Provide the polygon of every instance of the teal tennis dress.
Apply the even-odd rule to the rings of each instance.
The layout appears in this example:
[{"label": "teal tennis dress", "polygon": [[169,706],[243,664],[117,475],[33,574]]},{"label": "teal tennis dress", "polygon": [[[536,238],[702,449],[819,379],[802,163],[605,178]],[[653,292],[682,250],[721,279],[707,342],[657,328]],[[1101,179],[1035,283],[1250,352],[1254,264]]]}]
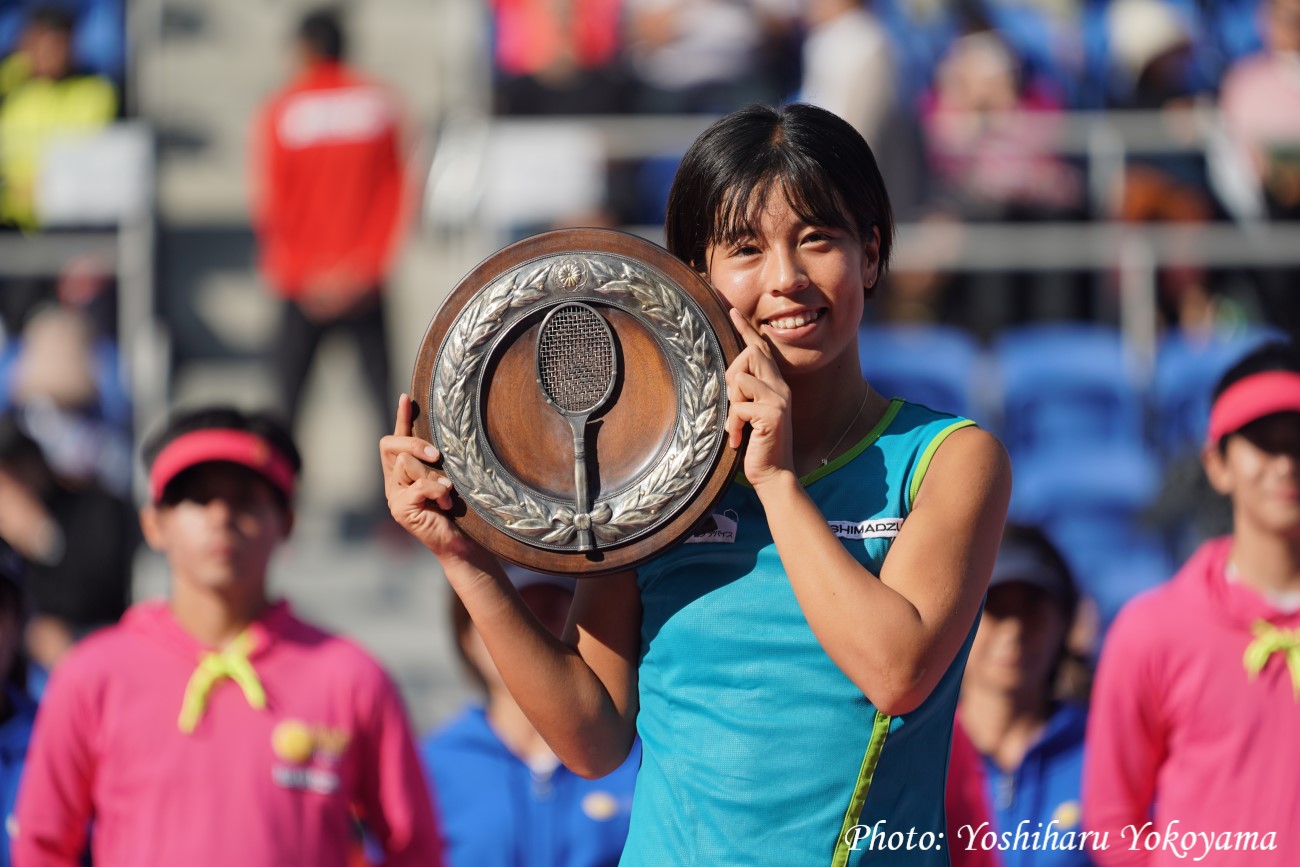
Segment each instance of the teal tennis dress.
[{"label": "teal tennis dress", "polygon": [[[839,867],[843,865],[947,865],[943,802],[951,735],[960,682],[976,624],[936,689],[918,709],[897,718],[881,714],[821,648],[796,601],[755,491],[744,483],[733,485],[703,530],[637,572],[643,608],[637,727],[644,747],[622,867],[693,864],[702,867]],[[974,423],[895,398],[876,427],[850,451],[801,481],[846,548],[877,576],[936,449],[951,432]],[[871,612],[862,611],[862,629],[871,630]]]}]

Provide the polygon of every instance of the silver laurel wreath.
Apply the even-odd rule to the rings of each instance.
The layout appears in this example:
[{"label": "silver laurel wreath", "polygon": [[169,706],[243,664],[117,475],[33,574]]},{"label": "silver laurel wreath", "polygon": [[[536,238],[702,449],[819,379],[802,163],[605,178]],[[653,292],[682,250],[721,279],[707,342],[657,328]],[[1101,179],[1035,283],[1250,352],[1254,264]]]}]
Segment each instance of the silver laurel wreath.
[{"label": "silver laurel wreath", "polygon": [[[463,308],[445,338],[432,385],[432,412],[435,434],[444,455],[444,468],[462,497],[482,515],[513,534],[552,547],[564,547],[574,540],[577,530],[589,528],[605,544],[620,542],[655,526],[680,497],[687,496],[713,458],[720,443],[726,410],[718,352],[703,314],[678,291],[623,261],[613,267],[601,260],[569,258],[541,263],[531,270],[519,269],[485,288]],[[595,503],[587,514],[577,514],[570,508],[543,499],[494,470],[474,417],[474,388],[493,339],[513,318],[510,313],[533,305],[554,293],[546,287],[553,268],[558,270],[554,282],[560,291],[589,291],[630,305],[655,327],[680,374],[681,410],[669,448],[653,469],[634,486],[613,497]]]}]

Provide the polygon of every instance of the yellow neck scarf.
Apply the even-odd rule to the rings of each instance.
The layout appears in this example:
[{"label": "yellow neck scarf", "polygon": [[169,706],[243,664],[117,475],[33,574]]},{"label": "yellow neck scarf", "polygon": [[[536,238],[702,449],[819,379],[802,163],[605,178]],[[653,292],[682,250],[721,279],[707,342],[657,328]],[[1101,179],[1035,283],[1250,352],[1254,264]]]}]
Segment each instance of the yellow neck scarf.
[{"label": "yellow neck scarf", "polygon": [[209,652],[203,656],[187,684],[178,723],[180,730],[188,735],[194,731],[205,713],[210,695],[215,685],[224,678],[232,679],[241,689],[250,706],[258,711],[266,707],[265,691],[248,657],[253,648],[254,638],[250,630],[245,630],[221,652]]},{"label": "yellow neck scarf", "polygon": [[1256,637],[1246,649],[1243,660],[1244,667],[1252,680],[1262,671],[1274,653],[1282,653],[1288,667],[1296,701],[1300,701],[1300,629],[1285,629],[1273,626],[1269,621],[1260,620],[1253,625],[1252,631]]}]

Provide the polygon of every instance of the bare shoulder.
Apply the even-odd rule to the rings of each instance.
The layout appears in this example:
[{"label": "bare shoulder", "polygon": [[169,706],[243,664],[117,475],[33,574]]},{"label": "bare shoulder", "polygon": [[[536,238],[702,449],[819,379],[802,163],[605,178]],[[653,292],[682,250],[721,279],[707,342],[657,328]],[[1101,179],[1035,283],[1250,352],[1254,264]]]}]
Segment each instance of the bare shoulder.
[{"label": "bare shoulder", "polygon": [[975,500],[995,499],[999,496],[1009,497],[1012,473],[1009,456],[1000,441],[990,433],[976,426],[969,426],[952,432],[936,450],[917,495],[914,507],[922,506],[927,500],[946,499],[951,496],[969,500],[973,494]]}]

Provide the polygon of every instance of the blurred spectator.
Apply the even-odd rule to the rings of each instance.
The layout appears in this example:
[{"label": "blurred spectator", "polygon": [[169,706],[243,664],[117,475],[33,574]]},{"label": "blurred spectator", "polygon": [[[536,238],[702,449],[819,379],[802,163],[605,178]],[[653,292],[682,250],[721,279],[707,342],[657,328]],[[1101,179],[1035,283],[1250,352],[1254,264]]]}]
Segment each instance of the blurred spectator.
[{"label": "blurred spectator", "polygon": [[94,131],[108,124],[116,115],[117,103],[113,85],[103,77],[78,73],[72,62],[72,16],[58,6],[37,6],[31,11],[17,51],[0,65],[0,225],[22,229],[36,228],[39,222],[35,194],[43,152],[55,138]]},{"label": "blurred spectator", "polygon": [[496,80],[496,112],[503,114],[576,114],[621,112],[627,110],[627,81],[620,62],[622,0],[491,0]]},{"label": "blurred spectator", "polygon": [[925,126],[934,168],[945,191],[963,217],[981,219],[1044,218],[1077,211],[1082,207],[1083,189],[1080,173],[1050,151],[1056,133],[1053,121],[1062,107],[1031,87],[1023,88],[1016,58],[996,32],[985,30],[961,37],[953,43],[936,72],[935,88],[924,106]]},{"label": "blurred spectator", "polygon": [[341,331],[355,341],[381,427],[386,427],[392,394],[386,325],[385,284],[403,229],[405,204],[405,175],[400,104],[394,92],[360,74],[345,62],[346,40],[337,14],[319,10],[303,17],[294,43],[300,67],[297,76],[263,105],[254,132],[254,223],[261,247],[261,267],[266,280],[283,302],[281,323],[272,350],[284,412],[296,421],[307,376],[321,339],[330,331]]},{"label": "blurred spectator", "polygon": [[[1058,835],[1079,834],[1084,735],[1087,713],[1085,705],[1062,695],[1059,685],[1078,664],[1068,642],[1078,606],[1078,593],[1064,558],[1041,531],[1031,527],[1011,525],[1006,529],[991,579],[985,608],[968,663],[957,716],[983,759],[996,834],[1054,830]],[[1011,847],[1001,852],[1006,867],[1040,866],[1083,867],[1092,863],[1083,844],[1070,847]]]},{"label": "blurred spectator", "polygon": [[168,865],[304,865],[342,867],[350,863],[356,822],[362,822],[390,867],[441,865],[435,817],[398,692],[382,668],[357,646],[306,623],[268,595],[268,563],[294,527],[293,497],[301,461],[287,429],[268,417],[211,407],[175,417],[144,445],[150,497],[140,516],[149,543],[166,557],[170,578],[168,599],[135,605],[123,620],[76,647],[52,676],[40,710],[19,800],[15,863],[21,867],[81,865],[92,818],[91,850],[97,867]]},{"label": "blurred spectator", "polygon": [[25,679],[25,663],[22,651],[22,638],[24,623],[23,565],[21,559],[6,542],[0,541],[0,816],[5,820],[0,836],[0,867],[9,867],[12,818],[36,711],[35,704],[27,693]]},{"label": "blurred spectator", "polygon": [[[993,30],[979,30],[954,40],[940,63],[932,90],[922,102],[922,118],[932,176],[934,207],[950,218],[975,221],[1021,221],[1078,219],[1085,211],[1082,172],[1053,152],[1061,106],[1032,83],[1025,83],[1019,62],[1002,38]],[[1087,286],[1077,285],[1071,275],[986,272],[970,276],[956,285],[965,290],[957,303],[965,312],[962,317],[978,334],[987,335],[1008,323],[1080,313],[1088,304]]]},{"label": "blurred spectator", "polygon": [[[437,801],[445,841],[447,867],[613,867],[618,863],[627,834],[640,749],[635,745],[623,765],[607,776],[593,780],[583,779],[562,766],[511,696],[458,596],[451,592],[449,604],[457,651],[468,675],[485,694],[486,705],[471,705],[423,743],[423,758]],[[574,581],[509,566],[506,571],[532,613],[558,637],[563,632],[574,590]]]},{"label": "blurred spectator", "polygon": [[659,113],[723,113],[752,102],[773,102],[785,95],[779,83],[766,78],[765,49],[773,39],[779,42],[796,20],[798,8],[793,0],[625,0],[629,29],[628,50],[639,93],[635,101],[637,111]]},{"label": "blurred spectator", "polygon": [[880,149],[881,127],[894,105],[896,86],[894,63],[887,33],[876,17],[865,8],[860,0],[808,0],[805,9],[807,35],[804,45],[801,99],[831,111],[848,121],[868,142],[875,151]]},{"label": "blurred spectator", "polygon": [[49,306],[36,314],[19,338],[0,352],[0,412],[13,411],[20,418],[26,432],[36,440],[54,470],[72,485],[94,483],[119,496],[129,496],[131,479],[131,406],[120,377],[118,352],[113,342],[95,335],[89,317],[79,310]]},{"label": "blurred spectator", "polygon": [[[1168,113],[1167,129],[1179,129],[1178,112],[1193,108],[1201,95],[1195,67],[1193,33],[1186,17],[1165,0],[1114,0],[1107,11],[1107,27],[1113,59],[1132,88],[1116,107]],[[1201,152],[1130,155],[1122,177],[1122,186],[1115,205],[1116,217],[1134,223],[1204,223],[1216,217],[1216,205],[1210,193],[1204,156]],[[1166,319],[1187,326],[1207,325],[1213,310],[1205,267],[1193,263],[1194,255],[1184,264],[1176,262],[1163,269],[1159,276],[1162,308]]]},{"label": "blurred spectator", "polygon": [[[1222,86],[1221,106],[1228,133],[1245,153],[1266,215],[1273,220],[1300,220],[1300,0],[1264,0],[1261,10],[1266,51],[1240,61],[1231,68]],[[1300,302],[1295,291],[1300,284],[1300,267],[1264,272],[1261,287],[1272,321],[1300,335]]]},{"label": "blurred spectator", "polygon": [[1221,106],[1228,131],[1246,151],[1259,182],[1271,217],[1279,219],[1300,219],[1300,0],[1265,0],[1261,12],[1267,51],[1238,61],[1228,72],[1221,89]]},{"label": "blurred spectator", "polygon": [[32,661],[45,672],[51,671],[70,647],[87,634],[117,621],[127,606],[131,590],[132,561],[140,534],[133,506],[92,483],[72,484],[50,467],[36,442],[26,435],[11,414],[0,419],[0,536],[25,558],[33,609],[27,630],[27,647]]},{"label": "blurred spectator", "polygon": [[[125,0],[58,0],[56,5],[67,10],[73,16],[73,54],[75,66],[108,77],[120,87],[125,77],[126,36],[125,27]],[[46,0],[0,0],[0,55],[10,53],[20,39],[22,30],[32,7],[47,5]]]},{"label": "blurred spectator", "polygon": [[1167,840],[1191,831],[1210,835],[1217,851],[1204,860],[1220,865],[1287,867],[1300,863],[1300,838],[1294,833],[1300,791],[1300,603],[1300,349],[1294,342],[1263,346],[1232,367],[1216,385],[1202,458],[1212,485],[1232,500],[1234,533],[1206,542],[1169,583],[1136,598],[1119,614],[1103,645],[1087,738],[1083,801],[1085,827],[1109,835],[1111,846],[1094,854],[1101,865],[1175,865],[1188,855]]}]

